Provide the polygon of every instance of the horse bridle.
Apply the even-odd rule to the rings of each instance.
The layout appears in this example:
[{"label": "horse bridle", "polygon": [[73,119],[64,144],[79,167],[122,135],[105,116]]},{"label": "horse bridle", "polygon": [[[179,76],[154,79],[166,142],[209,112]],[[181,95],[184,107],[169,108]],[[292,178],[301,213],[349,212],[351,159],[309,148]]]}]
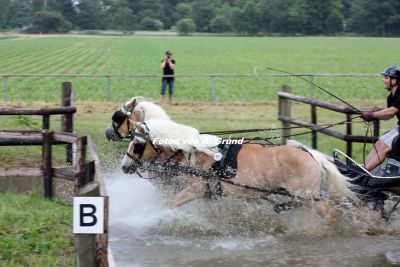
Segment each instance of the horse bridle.
[{"label": "horse bridle", "polygon": [[[135,155],[130,154],[127,150],[126,155],[134,161],[134,164],[141,165],[142,165],[141,159],[143,156],[145,149],[148,144],[150,144],[155,151],[156,152],[152,159],[148,162],[150,163],[154,162],[161,152],[161,150],[155,147],[155,146],[149,137],[149,130],[147,125],[144,121],[143,123],[140,123],[145,126],[145,133],[136,132],[136,130],[134,127],[131,131],[131,143],[136,138],[140,138],[144,140],[144,143],[134,143],[134,147]],[[139,151],[139,153],[136,153],[137,152],[135,151]],[[136,154],[139,156],[135,157]]]},{"label": "horse bridle", "polygon": [[129,128],[129,118],[133,112],[134,108],[128,109],[125,105],[123,108],[127,112],[123,112],[121,109],[115,112],[112,117],[112,127],[115,133],[119,139],[123,139],[124,138],[118,131],[126,119],[126,122],[128,131],[132,131]]}]

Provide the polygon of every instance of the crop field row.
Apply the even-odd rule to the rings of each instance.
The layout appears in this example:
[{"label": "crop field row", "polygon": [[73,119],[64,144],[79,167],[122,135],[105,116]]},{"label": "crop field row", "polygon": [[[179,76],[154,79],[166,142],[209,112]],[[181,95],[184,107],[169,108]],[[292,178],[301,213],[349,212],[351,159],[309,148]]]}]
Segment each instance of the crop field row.
[{"label": "crop field row", "polygon": [[[282,84],[287,84],[293,88],[296,94],[316,97],[330,100],[334,99],[296,77],[259,77],[268,74],[283,74],[278,72],[265,69],[270,67],[298,74],[377,74],[388,66],[398,64],[394,55],[400,52],[400,39],[377,38],[290,37],[286,38],[208,37],[46,37],[41,38],[28,38],[0,39],[0,74],[51,74],[108,75],[112,78],[94,78],[16,77],[12,76],[4,78],[1,85],[3,97],[11,101],[19,99],[28,101],[35,100],[58,101],[59,86],[62,81],[72,81],[77,92],[78,100],[89,100],[98,101],[123,99],[135,95],[142,95],[155,99],[159,97],[160,77],[112,77],[112,75],[161,75],[161,70],[159,64],[166,50],[172,50],[177,64],[176,74],[205,74],[254,75],[250,77],[177,77],[175,94],[178,100],[199,101],[270,101],[276,99],[276,94]],[[359,99],[384,97],[386,93],[382,88],[379,76],[367,77],[306,77],[342,98]]]}]

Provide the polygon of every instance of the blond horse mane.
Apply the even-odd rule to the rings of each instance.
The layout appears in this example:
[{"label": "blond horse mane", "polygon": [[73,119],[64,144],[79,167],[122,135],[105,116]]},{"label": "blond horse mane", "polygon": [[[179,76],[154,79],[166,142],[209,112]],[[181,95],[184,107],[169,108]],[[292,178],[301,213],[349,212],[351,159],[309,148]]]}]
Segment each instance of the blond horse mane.
[{"label": "blond horse mane", "polygon": [[[197,129],[186,125],[176,123],[172,121],[152,119],[153,120],[146,120],[145,123],[148,129],[149,136],[155,145],[173,150],[174,151],[181,150],[186,153],[197,152],[203,152],[212,157],[218,151],[217,146],[220,138],[212,135],[200,135]],[[143,127],[145,127],[143,123]]]},{"label": "blond horse mane", "polygon": [[141,96],[136,96],[125,102],[124,106],[120,109],[126,113],[134,106],[133,112],[138,112],[140,115],[143,121],[146,120],[154,119],[165,120],[171,120],[163,108],[149,101],[145,98]]}]

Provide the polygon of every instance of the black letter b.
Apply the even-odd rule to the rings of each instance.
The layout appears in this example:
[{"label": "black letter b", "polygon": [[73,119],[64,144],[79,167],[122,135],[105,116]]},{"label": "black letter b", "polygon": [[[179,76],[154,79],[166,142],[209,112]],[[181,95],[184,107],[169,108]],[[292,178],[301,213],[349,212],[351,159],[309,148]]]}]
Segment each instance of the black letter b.
[{"label": "black letter b", "polygon": [[[94,215],[95,211],[96,213],[96,208],[94,205],[90,204],[81,204],[80,207],[80,226],[92,226],[96,225],[97,221],[96,215],[95,217]],[[85,223],[84,221],[84,217],[92,217],[92,221],[90,222]],[[84,213],[84,208],[90,208],[92,212]]]}]

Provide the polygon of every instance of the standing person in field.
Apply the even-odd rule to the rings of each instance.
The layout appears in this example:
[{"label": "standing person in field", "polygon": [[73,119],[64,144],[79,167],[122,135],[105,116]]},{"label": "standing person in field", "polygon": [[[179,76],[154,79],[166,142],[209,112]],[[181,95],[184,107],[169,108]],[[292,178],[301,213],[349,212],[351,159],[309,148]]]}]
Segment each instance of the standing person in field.
[{"label": "standing person in field", "polygon": [[384,88],[390,92],[387,98],[387,108],[382,110],[373,112],[371,111],[366,112],[362,112],[362,118],[369,122],[375,119],[388,120],[396,116],[398,120],[396,127],[382,135],[379,139],[374,145],[374,148],[370,152],[367,157],[365,163],[365,168],[370,171],[381,164],[385,159],[388,154],[392,149],[392,143],[395,137],[399,136],[400,118],[400,91],[399,87],[400,81],[400,68],[396,66],[391,66],[381,73],[383,76],[383,82]]},{"label": "standing person in field", "polygon": [[[174,70],[176,66],[175,60],[172,57],[172,52],[167,50],[164,58],[161,62],[161,67],[163,70],[163,75],[174,75]],[[167,84],[169,87],[169,104],[173,103],[172,102],[172,98],[174,89],[174,82],[175,78],[172,76],[170,77],[163,77],[162,80],[162,84],[160,98],[160,104],[162,104],[164,100],[164,97],[166,92]]]}]

